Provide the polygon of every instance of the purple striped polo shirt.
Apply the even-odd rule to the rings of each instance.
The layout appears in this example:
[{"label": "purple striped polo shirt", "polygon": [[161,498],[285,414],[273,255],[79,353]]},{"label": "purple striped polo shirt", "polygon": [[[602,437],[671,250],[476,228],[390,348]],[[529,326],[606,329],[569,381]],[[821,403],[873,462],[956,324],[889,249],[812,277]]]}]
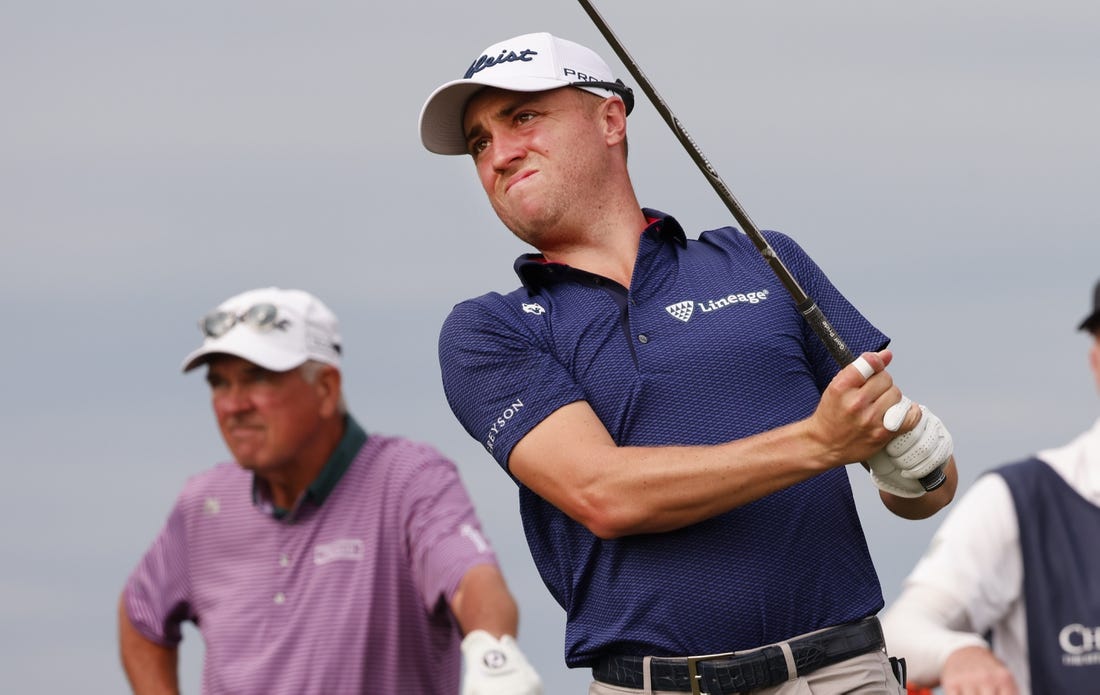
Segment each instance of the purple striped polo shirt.
[{"label": "purple striped polo shirt", "polygon": [[[453,463],[427,444],[372,434],[369,439],[350,416],[346,435],[318,480],[340,477],[326,494],[306,497],[282,522],[273,516],[271,507],[253,499],[253,475],[230,461],[190,478],[183,488],[161,532],[129,578],[125,588],[125,604],[132,623],[147,639],[170,647],[180,642],[180,622],[191,619],[199,628],[206,647],[202,683],[203,693],[329,694],[338,693],[458,693],[460,673],[460,632],[447,606],[462,577],[472,566],[497,563]],[[348,447],[357,437],[362,447]]]}]

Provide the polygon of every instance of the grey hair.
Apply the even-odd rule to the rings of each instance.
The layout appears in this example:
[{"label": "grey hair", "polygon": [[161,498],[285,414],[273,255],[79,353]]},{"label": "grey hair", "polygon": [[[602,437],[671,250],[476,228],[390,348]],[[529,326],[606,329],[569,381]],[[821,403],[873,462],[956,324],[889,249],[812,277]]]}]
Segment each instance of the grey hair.
[{"label": "grey hair", "polygon": [[[318,377],[323,368],[328,367],[337,368],[332,365],[316,360],[308,360],[297,368],[305,381],[311,384],[316,383]],[[348,411],[345,396],[341,389],[338,411],[339,415],[346,415]]]}]

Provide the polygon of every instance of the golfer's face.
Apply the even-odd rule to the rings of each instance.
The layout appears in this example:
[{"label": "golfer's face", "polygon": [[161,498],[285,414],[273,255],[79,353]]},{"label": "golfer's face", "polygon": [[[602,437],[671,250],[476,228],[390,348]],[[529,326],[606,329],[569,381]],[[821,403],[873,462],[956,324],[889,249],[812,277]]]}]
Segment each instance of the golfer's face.
[{"label": "golfer's face", "polygon": [[219,356],[210,361],[207,377],[211,390],[213,407],[223,439],[238,464],[261,475],[286,469],[295,465],[299,457],[319,431],[322,400],[315,385],[306,381],[299,369],[283,372],[274,372],[237,357]]},{"label": "golfer's face", "polygon": [[568,87],[545,92],[525,93],[487,88],[476,94],[467,106],[463,122],[469,152],[474,160],[481,183],[499,217],[518,236],[538,248],[544,248],[553,242],[545,237],[592,194],[592,180],[599,175],[600,157],[605,157],[607,149],[597,116],[599,100],[578,89]]}]

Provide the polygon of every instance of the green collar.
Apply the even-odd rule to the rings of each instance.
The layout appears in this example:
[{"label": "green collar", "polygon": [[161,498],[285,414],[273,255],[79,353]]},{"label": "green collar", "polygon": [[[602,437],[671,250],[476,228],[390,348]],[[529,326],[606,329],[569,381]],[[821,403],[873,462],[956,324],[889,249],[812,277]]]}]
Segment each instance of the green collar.
[{"label": "green collar", "polygon": [[260,481],[254,477],[253,484],[253,502],[268,507],[273,517],[282,521],[293,522],[303,502],[308,499],[319,508],[331,493],[367,440],[368,434],[349,413],[345,418],[345,433],[316,478],[307,488],[292,509],[283,509],[262,503],[257,485]]},{"label": "green collar", "polygon": [[367,440],[367,434],[359,424],[348,414],[345,418],[345,432],[338,445],[313,483],[307,488],[306,493],[317,506],[321,506],[343,475]]}]

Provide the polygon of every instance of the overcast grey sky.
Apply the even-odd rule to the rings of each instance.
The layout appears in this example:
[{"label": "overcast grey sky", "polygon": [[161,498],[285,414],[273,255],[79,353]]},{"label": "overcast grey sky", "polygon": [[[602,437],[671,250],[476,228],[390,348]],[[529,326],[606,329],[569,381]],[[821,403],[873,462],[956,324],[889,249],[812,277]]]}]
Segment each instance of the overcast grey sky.
[{"label": "overcast grey sky", "polygon": [[[0,397],[5,502],[0,509],[0,668],[5,693],[123,692],[115,645],[115,606],[122,582],[158,529],[185,478],[224,458],[201,376],[178,373],[179,360],[198,343],[197,317],[232,293],[264,285],[306,288],[323,298],[343,320],[346,346],[345,380],[352,409],[368,429],[429,440],[457,460],[521,605],[521,644],[545,679],[548,694],[583,692],[588,675],[562,666],[563,617],[533,570],[518,522],[514,487],[453,418],[442,397],[435,351],[438,327],[454,302],[478,293],[515,287],[510,262],[524,249],[491,214],[468,158],[431,156],[419,144],[415,121],[424,98],[440,83],[460,76],[484,47],[511,36],[543,29],[594,47],[632,84],[579,5],[571,2],[447,2],[63,0],[8,0],[0,5],[3,106],[0,124],[0,354],[7,369]],[[688,0],[672,3],[607,0],[597,5],[760,228],[781,229],[798,239],[856,304],[895,340],[894,376],[909,394],[935,409],[954,433],[964,488],[983,470],[1068,439],[1091,423],[1099,409],[1086,364],[1087,339],[1074,331],[1100,272],[1100,215],[1095,204],[1100,156],[1100,5],[1084,0],[777,3],[764,0]],[[642,203],[674,214],[691,231],[732,223],[728,213],[641,93],[630,122],[632,170]],[[854,469],[852,480],[888,601],[940,521],[904,522],[881,509],[866,474]],[[184,643],[184,691],[198,693],[202,640],[191,630]]]}]

